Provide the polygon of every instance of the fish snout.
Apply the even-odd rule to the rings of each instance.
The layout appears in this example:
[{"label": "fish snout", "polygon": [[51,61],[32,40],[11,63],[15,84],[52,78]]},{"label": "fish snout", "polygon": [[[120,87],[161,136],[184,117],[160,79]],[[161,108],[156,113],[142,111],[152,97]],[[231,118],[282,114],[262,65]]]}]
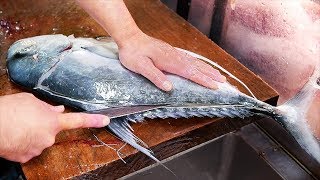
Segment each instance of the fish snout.
[{"label": "fish snout", "polygon": [[36,54],[36,50],[37,48],[36,43],[30,40],[21,40],[16,42],[9,48],[7,57],[7,61],[14,60],[18,60],[22,58],[24,58],[28,56],[34,56],[32,55]]}]

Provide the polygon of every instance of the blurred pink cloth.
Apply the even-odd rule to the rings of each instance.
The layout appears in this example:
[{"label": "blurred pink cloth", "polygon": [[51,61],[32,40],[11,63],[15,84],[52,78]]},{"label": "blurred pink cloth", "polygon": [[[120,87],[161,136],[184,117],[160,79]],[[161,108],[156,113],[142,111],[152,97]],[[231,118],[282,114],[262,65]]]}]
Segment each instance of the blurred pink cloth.
[{"label": "blurred pink cloth", "polygon": [[210,35],[210,32],[213,14],[214,14],[215,4],[215,0],[192,0],[191,3],[189,11],[188,20],[192,25],[196,27],[204,34],[208,36]]},{"label": "blurred pink cloth", "polygon": [[[220,45],[227,51],[271,85],[280,95],[279,104],[283,103],[294,96],[304,85],[312,74],[316,66],[320,66],[320,1],[302,0],[229,0],[226,9]],[[308,118],[308,122],[317,137],[320,137],[320,92],[318,91],[313,102],[311,102]]]}]

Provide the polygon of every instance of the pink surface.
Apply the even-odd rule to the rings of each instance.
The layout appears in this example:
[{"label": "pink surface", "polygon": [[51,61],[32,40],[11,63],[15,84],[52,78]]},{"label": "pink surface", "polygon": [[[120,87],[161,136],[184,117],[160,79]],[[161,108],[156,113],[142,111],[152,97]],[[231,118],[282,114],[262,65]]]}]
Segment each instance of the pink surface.
[{"label": "pink surface", "polygon": [[188,19],[189,22],[203,33],[208,36],[209,36],[211,27],[212,19],[213,13],[214,15],[215,1],[217,0],[192,0],[191,3],[189,12]]},{"label": "pink surface", "polygon": [[[234,56],[253,71],[260,76],[279,92],[280,96],[279,103],[280,104],[295,96],[295,95],[303,86],[308,80],[317,65],[320,65],[320,1],[302,0],[229,0],[226,11],[221,40],[221,46]],[[320,137],[320,93],[318,92],[311,104],[309,115],[309,123],[317,136]]]}]

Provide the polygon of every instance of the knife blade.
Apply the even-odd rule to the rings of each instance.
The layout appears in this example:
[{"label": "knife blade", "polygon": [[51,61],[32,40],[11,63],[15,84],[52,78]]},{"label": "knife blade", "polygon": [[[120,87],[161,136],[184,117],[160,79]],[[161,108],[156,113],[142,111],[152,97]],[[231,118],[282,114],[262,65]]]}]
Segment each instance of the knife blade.
[{"label": "knife blade", "polygon": [[111,118],[115,118],[119,117],[147,111],[160,108],[165,108],[163,107],[170,108],[218,108],[235,107],[241,107],[245,105],[240,105],[220,104],[200,104],[190,103],[186,103],[181,105],[170,104],[166,104],[148,105],[137,105],[133,106],[115,107],[107,108],[98,110],[90,111],[85,111],[86,113],[95,114],[101,114],[109,116]]},{"label": "knife blade", "polygon": [[147,111],[164,107],[168,106],[170,104],[160,104],[156,105],[142,105],[130,106],[118,107],[114,107],[97,110],[89,111],[85,111],[85,113],[94,114],[102,114],[110,117],[111,118],[115,118],[133,114],[139,113]]}]

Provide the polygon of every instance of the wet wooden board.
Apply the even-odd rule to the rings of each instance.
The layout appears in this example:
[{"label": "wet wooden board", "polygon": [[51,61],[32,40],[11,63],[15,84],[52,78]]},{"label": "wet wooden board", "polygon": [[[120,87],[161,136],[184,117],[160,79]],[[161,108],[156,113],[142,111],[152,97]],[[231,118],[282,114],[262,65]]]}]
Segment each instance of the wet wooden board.
[{"label": "wet wooden board", "polygon": [[[29,179],[57,179],[75,177],[84,177],[88,178],[107,177],[111,179],[119,177],[142,168],[154,162],[131,147],[125,145],[120,151],[127,156],[123,159],[128,163],[126,165],[120,160],[116,152],[109,147],[103,146],[94,138],[93,134],[97,135],[104,142],[117,150],[125,144],[109,134],[105,129],[83,129],[66,131],[59,133],[53,146],[45,150],[41,155],[22,165],[25,176]],[[73,1],[55,0],[9,0],[0,2],[0,40],[1,44],[0,53],[0,96],[25,91],[8,80],[5,68],[5,59],[7,50],[10,44],[21,38],[44,34],[61,34],[89,37],[105,36],[108,34],[82,10]],[[138,25],[145,33],[179,47],[201,54],[217,62],[245,82],[259,99],[275,104],[278,94],[265,83],[196,29],[157,0],[127,0],[126,3]],[[183,119],[149,120],[144,123],[132,125],[136,134],[149,145],[159,159],[165,158],[201,143],[226,133],[237,129],[245,124],[250,123],[251,119],[242,120],[236,119],[224,119],[195,118],[191,119]],[[228,80],[242,91],[246,92],[244,88],[229,78]]]}]

